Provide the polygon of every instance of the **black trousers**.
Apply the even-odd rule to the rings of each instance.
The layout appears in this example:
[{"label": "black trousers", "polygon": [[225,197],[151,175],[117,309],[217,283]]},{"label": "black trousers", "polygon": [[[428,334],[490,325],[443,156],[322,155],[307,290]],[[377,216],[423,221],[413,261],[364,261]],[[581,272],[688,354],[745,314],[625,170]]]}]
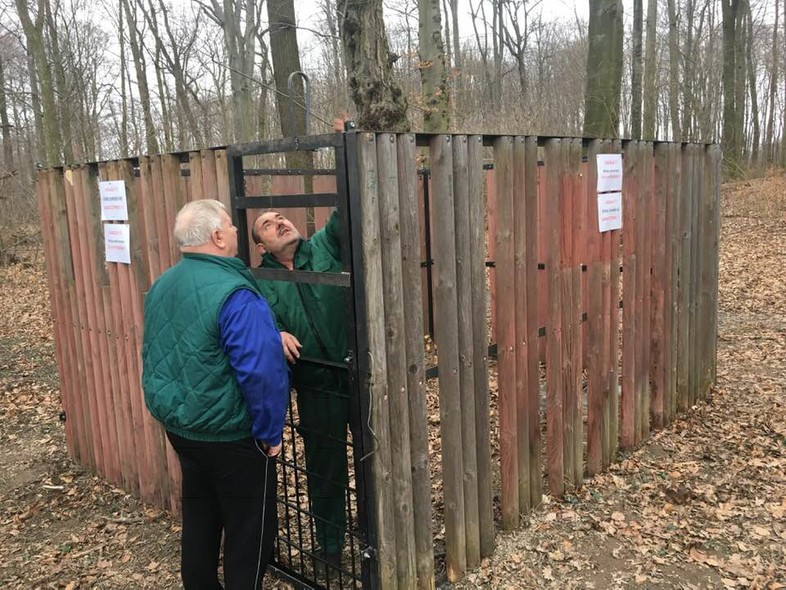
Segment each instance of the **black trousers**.
[{"label": "black trousers", "polygon": [[276,462],[258,449],[254,440],[250,438],[231,442],[205,442],[189,440],[167,431],[169,440],[178,455],[182,471],[182,509],[181,574],[185,590],[217,590],[222,588],[217,574],[222,533],[224,533],[224,581],[226,590],[257,590],[262,587],[262,581],[273,550],[273,542],[277,534],[276,485]]}]

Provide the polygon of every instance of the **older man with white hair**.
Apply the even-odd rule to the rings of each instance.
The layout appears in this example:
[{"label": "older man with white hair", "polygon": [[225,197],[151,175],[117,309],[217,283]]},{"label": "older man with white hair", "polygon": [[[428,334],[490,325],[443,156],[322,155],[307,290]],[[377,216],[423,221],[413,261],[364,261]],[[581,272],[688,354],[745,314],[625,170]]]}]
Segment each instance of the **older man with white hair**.
[{"label": "older man with white hair", "polygon": [[186,590],[223,588],[218,578],[220,543],[224,533],[224,588],[259,589],[272,551],[277,526],[275,457],[280,452],[285,415],[289,397],[289,378],[281,340],[270,310],[255,281],[237,254],[237,230],[220,201],[200,200],[186,204],[177,215],[173,232],[183,258],[154,282],[145,300],[142,356],[144,398],[149,411],[164,426],[168,438],[178,455],[182,471],[182,538],[181,575]]}]

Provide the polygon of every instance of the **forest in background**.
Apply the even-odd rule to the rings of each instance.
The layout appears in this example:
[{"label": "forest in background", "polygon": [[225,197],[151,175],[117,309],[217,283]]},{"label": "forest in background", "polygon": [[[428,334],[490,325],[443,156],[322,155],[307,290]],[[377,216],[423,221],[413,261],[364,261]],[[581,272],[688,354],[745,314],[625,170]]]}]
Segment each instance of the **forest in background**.
[{"label": "forest in background", "polygon": [[[206,147],[331,130],[335,116],[348,111],[361,128],[396,131],[467,132],[616,137],[723,143],[725,174],[737,176],[773,165],[786,166],[786,48],[783,34],[786,0],[630,0],[587,0],[588,20],[544,0],[221,0],[120,0],[95,2],[84,0],[0,0],[0,218],[4,223],[35,219],[33,180],[36,168]],[[311,114],[305,117],[303,77],[289,75],[299,70],[309,77]]]}]

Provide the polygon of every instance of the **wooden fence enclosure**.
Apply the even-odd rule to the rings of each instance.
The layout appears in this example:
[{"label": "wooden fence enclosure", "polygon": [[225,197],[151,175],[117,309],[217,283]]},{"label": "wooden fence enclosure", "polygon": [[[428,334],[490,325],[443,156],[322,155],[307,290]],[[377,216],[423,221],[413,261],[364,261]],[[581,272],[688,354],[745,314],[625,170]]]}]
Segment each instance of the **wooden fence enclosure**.
[{"label": "wooden fence enclosure", "polygon": [[[447,578],[455,581],[493,551],[495,529],[519,527],[521,515],[537,507],[544,493],[560,496],[610,465],[618,448],[632,449],[705,396],[715,379],[721,149],[716,145],[521,136],[429,135],[351,132],[344,136],[353,239],[361,244],[362,258],[353,262],[353,273],[361,277],[363,347],[358,351],[374,442],[370,507],[375,525],[375,585],[384,588],[431,588],[434,584],[431,472],[441,464]],[[177,458],[144,407],[140,383],[143,297],[153,280],[180,257],[170,233],[177,210],[190,199],[217,198],[232,208],[226,149],[220,148],[40,171],[37,182],[69,452],[74,459],[149,502],[178,511],[179,471]],[[131,236],[131,264],[105,263],[98,180],[125,180]],[[596,155],[623,153],[623,229],[599,233]],[[248,193],[290,194],[304,192],[303,176],[245,176]],[[304,234],[323,225],[329,210],[294,213]],[[428,417],[426,383],[438,370],[439,420]],[[323,174],[309,183],[314,193],[336,192],[336,175]],[[432,313],[437,357],[424,351],[424,326]],[[429,453],[429,425],[439,430],[440,455]],[[490,410],[496,405],[499,436],[492,435]],[[498,485],[500,522],[494,522],[494,487]],[[492,461],[492,448],[499,448],[499,463]]]}]

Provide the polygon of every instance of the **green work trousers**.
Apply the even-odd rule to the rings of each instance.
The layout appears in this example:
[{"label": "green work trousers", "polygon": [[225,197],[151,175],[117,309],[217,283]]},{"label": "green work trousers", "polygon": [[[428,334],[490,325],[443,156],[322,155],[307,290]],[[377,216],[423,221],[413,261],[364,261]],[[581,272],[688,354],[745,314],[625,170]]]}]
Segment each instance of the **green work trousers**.
[{"label": "green work trousers", "polygon": [[304,443],[308,485],[308,495],[315,528],[317,545],[322,551],[329,554],[340,553],[343,547],[346,528],[348,473],[347,446],[347,431],[349,416],[349,402],[346,387],[338,387],[338,391],[301,387],[297,393],[297,402],[299,419],[298,428]]}]

